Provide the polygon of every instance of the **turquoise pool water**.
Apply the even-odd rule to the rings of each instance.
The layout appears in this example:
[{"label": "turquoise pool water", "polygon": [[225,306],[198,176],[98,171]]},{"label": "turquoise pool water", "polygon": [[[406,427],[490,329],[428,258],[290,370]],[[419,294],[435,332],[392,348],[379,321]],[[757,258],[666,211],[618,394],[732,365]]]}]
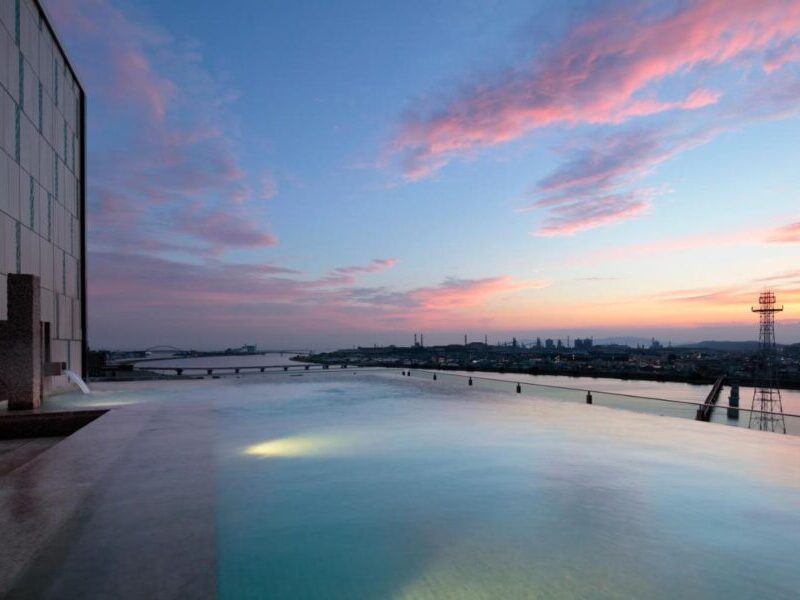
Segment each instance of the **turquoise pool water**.
[{"label": "turquoise pool water", "polygon": [[221,598],[796,598],[800,587],[800,438],[580,404],[549,401],[386,374],[339,374],[246,379],[215,387],[215,519],[218,590]]}]

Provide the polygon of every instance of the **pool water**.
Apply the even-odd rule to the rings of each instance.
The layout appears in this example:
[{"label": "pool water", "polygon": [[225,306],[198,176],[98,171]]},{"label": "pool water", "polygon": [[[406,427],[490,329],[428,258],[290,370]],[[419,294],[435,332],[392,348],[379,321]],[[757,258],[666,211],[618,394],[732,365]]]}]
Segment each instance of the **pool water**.
[{"label": "pool water", "polygon": [[756,598],[795,598],[800,588],[800,438],[574,403],[566,403],[407,378],[392,374],[345,373],[299,377],[247,378],[215,388],[215,504],[217,583],[220,598]]}]

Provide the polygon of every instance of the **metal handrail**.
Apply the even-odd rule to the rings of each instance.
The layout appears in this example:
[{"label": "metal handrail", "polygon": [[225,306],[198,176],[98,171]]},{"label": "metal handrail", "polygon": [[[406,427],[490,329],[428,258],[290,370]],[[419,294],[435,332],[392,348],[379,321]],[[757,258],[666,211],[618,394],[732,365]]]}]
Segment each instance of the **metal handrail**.
[{"label": "metal handrail", "polygon": [[[579,392],[583,393],[590,392],[593,394],[599,394],[611,396],[617,396],[640,400],[645,400],[663,402],[693,406],[705,406],[704,402],[698,402],[637,395],[625,393],[612,392],[587,388],[580,388],[511,380],[507,379],[500,379],[482,376],[468,375],[446,371],[433,371],[425,369],[417,369],[416,372],[441,375],[502,383],[517,384],[525,386],[542,387],[553,389]],[[765,413],[769,411],[762,411],[739,406],[730,408],[736,408],[742,411],[758,413]],[[800,414],[784,413],[784,416],[800,418]],[[717,405],[716,408],[729,408],[728,405]],[[407,369],[409,372],[413,369]]]}]

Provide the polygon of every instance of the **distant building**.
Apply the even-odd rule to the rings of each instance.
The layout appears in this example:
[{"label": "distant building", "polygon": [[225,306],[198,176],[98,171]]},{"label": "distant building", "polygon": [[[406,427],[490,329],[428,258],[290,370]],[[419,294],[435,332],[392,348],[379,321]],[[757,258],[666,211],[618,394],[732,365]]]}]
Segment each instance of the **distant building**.
[{"label": "distant building", "polygon": [[555,344],[553,339],[549,338],[545,340],[545,349],[555,349]]},{"label": "distant building", "polygon": [[[0,13],[0,46],[5,67],[0,69],[0,120],[6,132],[0,139],[0,309],[0,321],[7,320],[7,276],[14,273],[35,275],[39,278],[42,331],[43,362],[63,362],[73,371],[86,375],[85,174],[85,95],[81,83],[38,0],[3,1]],[[65,375],[48,378],[48,386],[57,389],[69,385]]]}]

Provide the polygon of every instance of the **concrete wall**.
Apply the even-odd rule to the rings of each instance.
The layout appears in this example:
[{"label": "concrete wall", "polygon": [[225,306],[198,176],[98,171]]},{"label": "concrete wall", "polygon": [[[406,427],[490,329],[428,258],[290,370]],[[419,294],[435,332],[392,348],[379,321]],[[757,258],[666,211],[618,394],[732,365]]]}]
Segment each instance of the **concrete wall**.
[{"label": "concrete wall", "polygon": [[[42,320],[51,323],[51,361],[66,362],[71,370],[82,372],[83,322],[83,188],[82,183],[83,131],[83,93],[79,83],[50,28],[45,14],[34,0],[0,0],[0,320],[6,319],[6,279],[8,273],[28,273],[40,276]],[[65,377],[57,377],[52,382],[55,388],[68,385]]]}]

